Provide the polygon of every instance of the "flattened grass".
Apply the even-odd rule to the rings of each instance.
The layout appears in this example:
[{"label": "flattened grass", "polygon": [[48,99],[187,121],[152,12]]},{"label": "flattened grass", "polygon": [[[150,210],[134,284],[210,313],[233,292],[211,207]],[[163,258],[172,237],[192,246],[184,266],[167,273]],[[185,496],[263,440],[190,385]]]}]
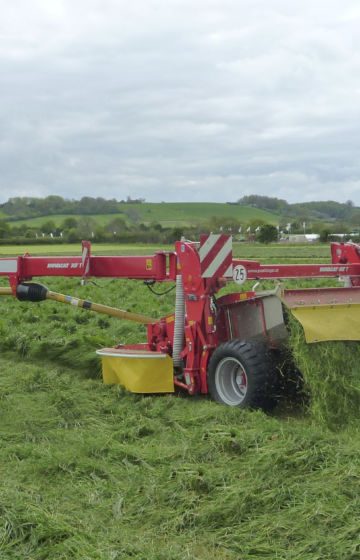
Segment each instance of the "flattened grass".
[{"label": "flattened grass", "polygon": [[[0,326],[0,352],[16,352],[20,357],[38,360],[47,360],[56,365],[64,365],[72,368],[80,374],[95,377],[100,375],[100,362],[94,351],[102,347],[119,343],[134,343],[146,341],[146,331],[144,326],[136,323],[108,318],[107,316],[76,309],[69,306],[47,301],[39,303],[20,302],[9,297],[1,297],[0,302],[1,307]],[[173,310],[173,292],[161,298],[152,295],[145,285],[133,281],[99,280],[96,285],[80,286],[77,279],[64,279],[46,278],[41,280],[53,290],[128,310],[160,317]]]},{"label": "flattened grass", "polygon": [[[11,298],[0,298],[2,314],[0,318],[0,352],[17,353],[18,357],[34,360],[46,360],[57,366],[61,365],[72,368],[80,375],[96,378],[100,378],[100,363],[94,351],[98,348],[119,343],[134,343],[147,340],[145,328],[138,324],[109,318],[105,316],[79,310],[53,302],[31,303],[21,303]],[[357,420],[360,414],[360,343],[335,342],[306,345],[300,325],[293,318],[290,322],[290,346],[297,365],[305,378],[306,389],[311,396],[309,410],[314,419],[334,429],[343,427],[349,422]],[[80,286],[77,279],[48,278],[43,280],[51,289],[133,311],[160,317],[174,310],[174,291],[160,298],[155,296],[141,283],[125,280],[98,280],[96,285]],[[319,280],[318,285],[327,285],[329,281]]]},{"label": "flattened grass", "polygon": [[256,412],[242,411],[220,406],[205,399],[185,399],[174,396],[145,397],[128,394],[117,387],[104,386],[95,380],[81,378],[72,369],[55,367],[43,361],[36,365],[0,359],[1,482],[0,487],[0,555],[2,559],[109,560],[128,558],[157,560],[267,558],[290,559],[356,558],[360,548],[357,514],[360,504],[358,492],[360,465],[358,432],[335,434],[300,420],[285,421]]}]

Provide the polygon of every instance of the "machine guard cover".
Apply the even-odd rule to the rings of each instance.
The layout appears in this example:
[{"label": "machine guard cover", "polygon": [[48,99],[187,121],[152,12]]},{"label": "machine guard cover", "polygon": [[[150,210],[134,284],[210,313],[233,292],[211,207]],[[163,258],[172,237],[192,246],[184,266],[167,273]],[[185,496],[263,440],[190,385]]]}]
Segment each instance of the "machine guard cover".
[{"label": "machine guard cover", "polygon": [[157,352],[109,348],[106,348],[96,351],[102,357],[102,366],[103,380],[105,384],[120,384],[132,393],[167,393],[174,392],[173,373],[173,361],[168,355]]},{"label": "machine guard cover", "polygon": [[313,288],[284,290],[279,296],[286,306],[304,328],[306,342],[311,343],[326,341],[360,341],[360,287],[345,288],[341,287],[331,288]]},{"label": "machine guard cover", "polygon": [[356,341],[360,340],[360,304],[355,303],[353,304],[344,304],[294,307],[289,309],[303,327],[307,344],[324,341],[345,340],[352,341]]}]

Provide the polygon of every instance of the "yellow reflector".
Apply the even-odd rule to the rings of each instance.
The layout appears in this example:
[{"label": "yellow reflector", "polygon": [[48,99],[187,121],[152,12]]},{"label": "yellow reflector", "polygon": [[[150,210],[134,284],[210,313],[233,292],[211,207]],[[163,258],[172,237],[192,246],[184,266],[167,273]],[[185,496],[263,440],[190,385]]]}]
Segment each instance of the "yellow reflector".
[{"label": "yellow reflector", "polygon": [[360,340],[360,304],[338,304],[336,305],[330,305],[295,307],[290,309],[292,313],[301,324],[304,329],[306,341],[309,343],[322,341],[341,340]]},{"label": "yellow reflector", "polygon": [[96,351],[102,357],[102,366],[103,380],[105,384],[120,384],[132,393],[151,393],[174,392],[173,375],[173,360],[168,355],[157,352],[107,348]]}]

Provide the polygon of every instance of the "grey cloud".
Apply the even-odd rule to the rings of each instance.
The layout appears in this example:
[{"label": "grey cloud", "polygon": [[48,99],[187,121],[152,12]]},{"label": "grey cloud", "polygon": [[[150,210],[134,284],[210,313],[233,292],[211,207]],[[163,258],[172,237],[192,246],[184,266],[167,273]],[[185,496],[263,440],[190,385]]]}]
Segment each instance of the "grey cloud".
[{"label": "grey cloud", "polygon": [[308,0],[296,5],[283,0],[170,1],[100,2],[58,2],[56,8],[38,0],[30,10],[28,2],[13,1],[24,14],[24,22],[16,21],[13,7],[6,7],[0,30],[4,37],[0,50],[0,202],[14,195],[41,196],[54,193],[73,198],[89,194],[121,198],[129,194],[152,200],[235,200],[245,194],[256,193],[282,197],[292,201],[319,199],[353,200],[360,205],[359,125],[360,59],[358,27],[360,12],[355,1],[338,2],[321,0],[314,5]]}]

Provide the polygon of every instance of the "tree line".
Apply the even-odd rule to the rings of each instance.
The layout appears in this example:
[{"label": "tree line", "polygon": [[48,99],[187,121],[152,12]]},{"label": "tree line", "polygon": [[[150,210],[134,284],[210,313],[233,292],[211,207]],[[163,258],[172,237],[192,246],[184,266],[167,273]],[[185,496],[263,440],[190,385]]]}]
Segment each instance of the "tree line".
[{"label": "tree line", "polygon": [[257,195],[250,195],[241,197],[236,203],[240,205],[250,206],[277,213],[283,216],[296,219],[300,221],[313,220],[345,221],[353,225],[360,225],[360,208],[355,206],[353,202],[349,200],[344,203],[340,203],[335,201],[316,201],[290,204],[285,200],[272,197]]},{"label": "tree line", "polygon": [[[80,217],[68,216],[61,221],[56,222],[51,218],[36,226],[31,226],[26,223],[21,224],[0,220],[0,244],[15,243],[15,244],[32,243],[40,244],[45,243],[74,243],[86,239],[96,242],[139,243],[155,243],[170,244],[184,236],[189,239],[197,240],[201,234],[210,232],[231,234],[238,241],[258,241],[262,243],[270,243],[285,237],[290,233],[304,233],[303,223],[294,221],[290,223],[283,222],[276,226],[267,223],[260,219],[253,219],[247,222],[241,222],[235,218],[214,216],[206,222],[185,226],[165,227],[158,222],[144,223],[130,220],[129,216],[116,216],[103,223],[90,216],[85,216]],[[339,223],[329,227],[319,222],[311,226],[311,231],[320,235],[321,241],[326,241],[331,233],[351,233],[349,225]]]},{"label": "tree line", "polygon": [[145,201],[143,198],[134,199],[129,196],[124,200],[118,201],[115,199],[108,200],[101,197],[94,198],[89,196],[83,197],[79,200],[69,200],[57,195],[51,195],[44,198],[26,197],[15,197],[11,198],[6,202],[0,205],[0,211],[11,219],[25,219],[53,215],[59,215],[63,214],[67,215],[76,214],[84,215],[110,214],[119,213],[119,204],[139,204]]}]

